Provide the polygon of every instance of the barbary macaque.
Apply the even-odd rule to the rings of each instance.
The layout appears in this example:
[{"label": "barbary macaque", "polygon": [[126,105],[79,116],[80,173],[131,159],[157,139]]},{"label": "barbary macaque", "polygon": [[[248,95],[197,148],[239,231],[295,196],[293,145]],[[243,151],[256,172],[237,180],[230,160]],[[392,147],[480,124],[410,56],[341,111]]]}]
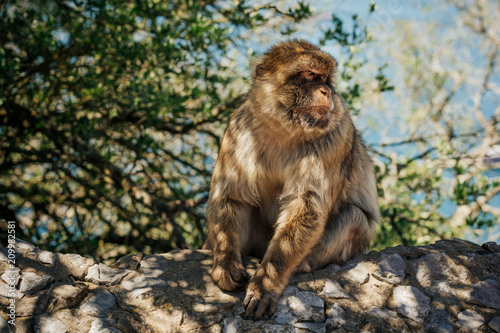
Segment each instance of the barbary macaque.
[{"label": "barbary macaque", "polygon": [[258,319],[275,313],[277,301],[294,272],[305,272],[321,268],[331,263],[342,263],[354,255],[368,251],[373,229],[379,218],[379,214],[373,164],[341,98],[333,89],[337,64],[331,56],[310,43],[300,40],[293,40],[275,45],[257,61],[252,77],[253,83],[245,101],[232,115],[222,141],[218,159],[214,169],[206,214],[208,226],[208,238],[203,248],[213,250],[213,262],[212,279],[224,290],[231,291],[244,287],[249,277],[242,264],[242,256],[252,255],[263,259],[248,284],[244,301],[245,317]]}]

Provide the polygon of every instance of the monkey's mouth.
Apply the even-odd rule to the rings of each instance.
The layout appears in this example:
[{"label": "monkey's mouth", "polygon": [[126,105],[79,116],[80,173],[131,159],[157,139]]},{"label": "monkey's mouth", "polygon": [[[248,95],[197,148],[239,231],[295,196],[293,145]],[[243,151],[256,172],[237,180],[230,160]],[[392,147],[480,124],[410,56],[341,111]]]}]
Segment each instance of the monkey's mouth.
[{"label": "monkey's mouth", "polygon": [[321,106],[312,106],[299,108],[293,111],[293,118],[301,123],[302,126],[309,128],[325,128],[328,124],[331,117],[331,106],[326,106],[319,105]]}]

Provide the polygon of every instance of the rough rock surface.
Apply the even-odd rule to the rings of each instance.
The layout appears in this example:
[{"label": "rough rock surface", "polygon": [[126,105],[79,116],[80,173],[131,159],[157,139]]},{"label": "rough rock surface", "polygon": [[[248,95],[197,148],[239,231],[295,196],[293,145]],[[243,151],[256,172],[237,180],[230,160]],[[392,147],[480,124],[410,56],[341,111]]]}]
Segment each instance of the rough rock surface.
[{"label": "rough rock surface", "polygon": [[[111,267],[75,254],[56,254],[41,250],[20,240],[16,242],[15,266],[9,266],[7,249],[0,247],[0,332],[261,332],[500,332],[500,248],[493,242],[482,247],[464,240],[450,239],[426,246],[412,247],[399,246],[359,256],[341,266],[331,265],[321,270],[294,276],[279,301],[275,316],[257,322],[241,318],[244,291],[231,293],[220,290],[210,279],[211,256],[209,251],[179,250],[164,254],[150,255],[139,254],[127,256]],[[245,258],[244,263],[249,273],[253,274],[259,262],[253,258]],[[12,304],[15,304],[15,326],[9,324],[10,317]]]}]

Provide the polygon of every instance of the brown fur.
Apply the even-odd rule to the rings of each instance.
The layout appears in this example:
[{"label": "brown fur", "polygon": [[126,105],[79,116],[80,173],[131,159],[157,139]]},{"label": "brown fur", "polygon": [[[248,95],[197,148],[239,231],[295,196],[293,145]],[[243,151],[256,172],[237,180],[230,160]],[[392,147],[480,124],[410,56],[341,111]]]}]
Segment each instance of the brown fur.
[{"label": "brown fur", "polygon": [[342,263],[354,255],[368,251],[373,227],[379,219],[376,189],[372,163],[343,102],[334,90],[335,59],[305,41],[291,41],[274,46],[257,62],[250,91],[245,102],[233,115],[226,130],[213,176],[207,209],[208,235],[204,248],[213,250],[213,279],[222,289],[231,291],[244,286],[249,277],[241,263],[241,255],[255,255],[264,259],[249,283],[245,300],[246,316],[257,319],[274,313],[277,300],[294,272],[321,268],[332,262]]}]

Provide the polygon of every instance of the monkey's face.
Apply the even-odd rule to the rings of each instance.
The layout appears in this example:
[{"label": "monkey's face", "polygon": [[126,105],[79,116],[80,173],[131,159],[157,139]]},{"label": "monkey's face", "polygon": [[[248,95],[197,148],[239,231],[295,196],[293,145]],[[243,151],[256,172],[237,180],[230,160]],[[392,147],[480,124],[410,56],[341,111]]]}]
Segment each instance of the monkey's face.
[{"label": "monkey's face", "polygon": [[308,66],[303,69],[299,69],[296,73],[289,77],[283,88],[286,97],[283,102],[284,106],[287,111],[288,115],[292,121],[300,123],[301,126],[308,128],[326,128],[331,118],[334,107],[334,103],[332,97],[332,88],[329,81],[329,72],[324,69],[323,70],[310,66]]},{"label": "monkey's face", "polygon": [[305,129],[324,129],[330,126],[334,120],[335,109],[333,84],[336,67],[336,62],[332,57],[315,46],[303,41],[292,41],[279,44],[269,50],[257,63],[254,78],[253,90],[257,99],[267,103],[263,105],[270,105],[269,101],[274,101],[271,107],[267,108],[267,112],[296,128],[299,126]]}]

